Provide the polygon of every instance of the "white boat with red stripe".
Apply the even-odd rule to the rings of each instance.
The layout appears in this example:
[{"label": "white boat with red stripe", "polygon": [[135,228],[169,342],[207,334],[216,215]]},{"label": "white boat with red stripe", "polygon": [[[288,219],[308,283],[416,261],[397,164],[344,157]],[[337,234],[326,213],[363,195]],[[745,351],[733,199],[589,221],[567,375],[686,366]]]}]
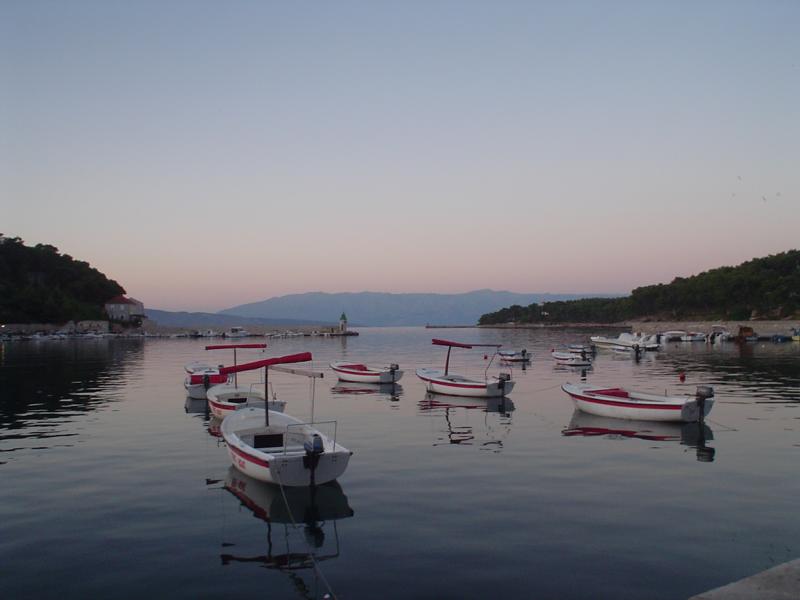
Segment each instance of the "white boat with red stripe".
[{"label": "white boat with red stripe", "polygon": [[344,361],[336,361],[329,364],[335,373],[340,381],[359,383],[390,384],[398,382],[402,376],[403,372],[396,363],[385,367],[371,367],[361,363],[356,363]]},{"label": "white boat with red stripe", "polygon": [[453,347],[469,349],[477,347],[488,347],[499,348],[500,344],[467,344],[437,339],[432,339],[433,345],[439,345],[448,347],[447,356],[444,369],[421,368],[416,370],[417,377],[426,382],[426,388],[428,392],[456,396],[479,397],[483,398],[504,396],[511,392],[515,384],[509,373],[501,373],[496,376],[489,376],[485,370],[483,381],[471,379],[461,375],[449,373],[449,365],[450,353]]},{"label": "white boat with red stripe", "polygon": [[577,409],[591,414],[621,419],[690,422],[702,421],[710,412],[714,403],[712,387],[698,386],[695,396],[670,396],[629,390],[622,388],[599,387],[588,384],[576,384],[566,383],[561,387],[573,400]]},{"label": "white boat with red stripe", "polygon": [[[222,365],[214,367],[202,362],[196,361],[185,365],[184,369],[187,374],[184,382],[184,386],[190,398],[195,399],[206,399],[209,387],[217,385],[231,383],[230,375],[221,372]],[[234,353],[234,367],[237,363],[237,349],[265,349],[267,344],[228,344],[226,345],[207,345],[204,350],[232,349]],[[234,384],[237,384],[235,373],[233,377]]]},{"label": "white boat with red stripe", "polygon": [[[322,484],[334,480],[344,473],[352,453],[336,441],[337,423],[333,421],[314,422],[313,395],[312,391],[311,422],[304,422],[287,414],[249,406],[234,411],[225,417],[220,428],[233,466],[243,473],[261,481],[292,487]],[[268,389],[268,374],[270,369],[313,378],[322,377],[321,373],[277,366],[282,364],[311,361],[310,352],[258,361],[264,369],[265,390]],[[320,426],[332,431],[332,436],[320,431]],[[254,365],[242,365],[237,369],[250,370]]]},{"label": "white boat with red stripe", "polygon": [[[253,384],[252,386],[216,385],[207,390],[207,399],[210,412],[219,419],[223,419],[232,412],[245,406],[264,407],[264,391],[254,387],[262,384]],[[272,397],[269,401],[269,409],[274,411],[283,412],[286,402]]]},{"label": "white boat with red stripe", "polygon": [[[260,481],[287,486],[304,486],[320,484],[335,480],[343,474],[347,467],[352,452],[340,445],[334,436],[329,438],[316,427],[322,423],[305,423],[289,415],[253,407],[247,407],[236,411],[226,417],[221,426],[222,437],[226,443],[232,464],[238,470]],[[267,417],[269,424],[265,424]]]},{"label": "white boat with red stripe", "polygon": [[190,398],[198,400],[205,399],[208,390],[212,386],[229,383],[229,376],[221,374],[218,368],[203,364],[197,363],[192,363],[185,366],[187,374],[184,381],[184,386]]},{"label": "white boat with red stripe", "polygon": [[[245,406],[254,406],[263,408],[265,399],[269,395],[268,387],[262,383],[238,386],[238,380],[234,379],[237,383],[233,385],[219,385],[209,388],[206,395],[210,411],[217,418],[224,419],[228,414]],[[232,375],[236,377],[236,373],[264,368],[269,366],[311,360],[311,356],[308,352],[266,360],[273,361],[265,365],[265,360],[261,360],[230,367],[220,367],[220,372],[225,375]],[[269,409],[274,411],[283,412],[286,402],[272,397],[269,401]],[[263,388],[258,390],[257,385]]]}]

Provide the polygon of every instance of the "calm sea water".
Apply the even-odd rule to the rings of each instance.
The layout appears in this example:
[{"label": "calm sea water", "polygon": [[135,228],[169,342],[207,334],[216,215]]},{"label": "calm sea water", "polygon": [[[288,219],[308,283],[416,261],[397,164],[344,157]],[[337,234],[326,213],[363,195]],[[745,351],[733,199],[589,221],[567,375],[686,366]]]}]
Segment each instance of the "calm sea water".
[{"label": "calm sea water", "polygon": [[[312,351],[315,366],[328,371],[314,389],[316,418],[338,420],[338,441],[355,452],[346,474],[334,485],[282,494],[278,488],[246,480],[234,472],[202,404],[185,400],[182,365],[200,359],[230,363],[228,354],[205,352],[197,340],[101,340],[4,343],[0,348],[0,581],[4,598],[64,598],[161,596],[195,598],[223,594],[277,598],[321,598],[331,590],[338,598],[684,598],[800,556],[800,476],[800,344],[708,347],[704,344],[677,344],[637,362],[603,352],[587,373],[555,367],[548,353],[554,347],[583,339],[584,331],[427,330],[419,328],[362,329],[360,338],[299,338],[270,341],[269,355]],[[427,395],[413,369],[444,364],[444,350],[430,345],[431,337],[498,343],[535,352],[531,367],[513,370],[518,383],[509,401],[490,403]],[[590,382],[654,390],[691,391],[697,383],[714,385],[717,401],[706,426],[650,425],[591,418],[576,412],[559,385],[584,377]],[[326,364],[340,358],[401,365],[406,374],[396,390],[338,384]],[[309,380],[275,373],[273,386],[293,416],[309,418]],[[480,351],[454,351],[450,370],[480,376],[488,365]]]}]

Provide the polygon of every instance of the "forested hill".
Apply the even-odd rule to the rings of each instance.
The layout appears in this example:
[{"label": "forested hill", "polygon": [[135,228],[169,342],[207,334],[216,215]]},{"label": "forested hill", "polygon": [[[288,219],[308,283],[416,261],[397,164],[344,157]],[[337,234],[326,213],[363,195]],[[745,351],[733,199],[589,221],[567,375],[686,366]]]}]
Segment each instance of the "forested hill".
[{"label": "forested hill", "polygon": [[58,249],[50,245],[40,244],[28,246],[19,238],[0,235],[0,323],[60,323],[70,320],[105,319],[104,303],[115,296],[126,292],[121,286],[87,263],[59,253]]},{"label": "forested hill", "polygon": [[549,302],[524,306],[516,305],[483,315],[478,322],[483,325],[506,323],[543,323],[584,322],[609,323],[638,318],[651,318],[663,320],[708,319],[744,320],[752,318],[785,318],[800,313],[800,250],[790,251],[751,260],[734,267],[721,267],[686,278],[676,278],[671,283],[646,286],[634,289],[630,296],[618,298],[591,298],[560,302]]}]

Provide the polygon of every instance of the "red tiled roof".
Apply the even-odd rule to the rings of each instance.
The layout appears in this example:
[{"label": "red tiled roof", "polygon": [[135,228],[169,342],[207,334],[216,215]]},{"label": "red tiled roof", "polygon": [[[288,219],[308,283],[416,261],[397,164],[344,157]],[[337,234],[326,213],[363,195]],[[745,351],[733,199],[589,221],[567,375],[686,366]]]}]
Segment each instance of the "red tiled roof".
[{"label": "red tiled roof", "polygon": [[106,302],[106,304],[134,304],[136,303],[127,298],[121,295],[118,295],[111,299]]}]

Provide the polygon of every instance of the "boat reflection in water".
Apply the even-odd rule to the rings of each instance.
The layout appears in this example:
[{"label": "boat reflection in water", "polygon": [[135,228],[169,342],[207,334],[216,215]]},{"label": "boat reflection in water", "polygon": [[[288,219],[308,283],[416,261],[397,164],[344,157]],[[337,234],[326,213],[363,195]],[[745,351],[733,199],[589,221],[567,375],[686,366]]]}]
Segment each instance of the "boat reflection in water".
[{"label": "boat reflection in water", "polygon": [[187,395],[186,397],[184,409],[187,414],[202,414],[206,419],[210,414],[207,398],[199,399],[194,399]]},{"label": "boat reflection in water", "polygon": [[394,402],[398,401],[403,392],[403,386],[397,383],[378,384],[372,383],[348,382],[340,382],[331,388],[331,393],[338,395],[372,395],[380,397],[380,399],[387,399]]},{"label": "boat reflection in water", "polygon": [[221,430],[222,419],[212,415],[208,421],[208,428],[207,428],[209,435],[215,438],[222,439],[222,435]]},{"label": "boat reflection in water", "polygon": [[[515,408],[513,401],[507,397],[477,398],[449,396],[428,392],[423,400],[418,403],[418,408],[421,413],[433,416],[443,415],[446,427],[438,430],[434,446],[445,445],[478,445],[480,449],[500,452],[503,448],[503,441],[511,430],[511,414]],[[480,421],[484,425],[479,429],[476,425],[474,415],[484,414]],[[471,412],[474,418],[469,418]]]},{"label": "boat reflection in water", "polygon": [[590,437],[604,436],[608,439],[617,439],[636,438],[650,441],[675,442],[695,449],[697,460],[701,462],[713,462],[716,449],[706,446],[706,442],[713,440],[713,432],[705,423],[697,422],[688,423],[626,420],[589,414],[576,409],[573,414],[569,426],[562,431],[563,436],[571,437],[575,436]]},{"label": "boat reflection in water", "polygon": [[[339,557],[339,538],[336,524],[337,520],[352,517],[354,512],[348,503],[348,499],[336,481],[317,486],[303,487],[284,487],[259,481],[243,474],[231,466],[228,471],[224,488],[238,499],[258,519],[265,521],[267,525],[267,543],[266,554],[254,555],[239,555],[224,553],[220,555],[223,567],[235,563],[256,563],[268,568],[291,572],[306,569],[315,569],[315,563]],[[273,544],[273,526],[278,526],[279,531]],[[295,580],[296,584],[305,586],[302,581]],[[302,537],[296,534],[302,527]],[[326,540],[326,532],[331,539]]]},{"label": "boat reflection in water", "polygon": [[593,365],[585,366],[574,366],[566,364],[554,363],[553,370],[568,373],[572,373],[579,374],[581,381],[586,381],[588,373],[593,371]]}]

